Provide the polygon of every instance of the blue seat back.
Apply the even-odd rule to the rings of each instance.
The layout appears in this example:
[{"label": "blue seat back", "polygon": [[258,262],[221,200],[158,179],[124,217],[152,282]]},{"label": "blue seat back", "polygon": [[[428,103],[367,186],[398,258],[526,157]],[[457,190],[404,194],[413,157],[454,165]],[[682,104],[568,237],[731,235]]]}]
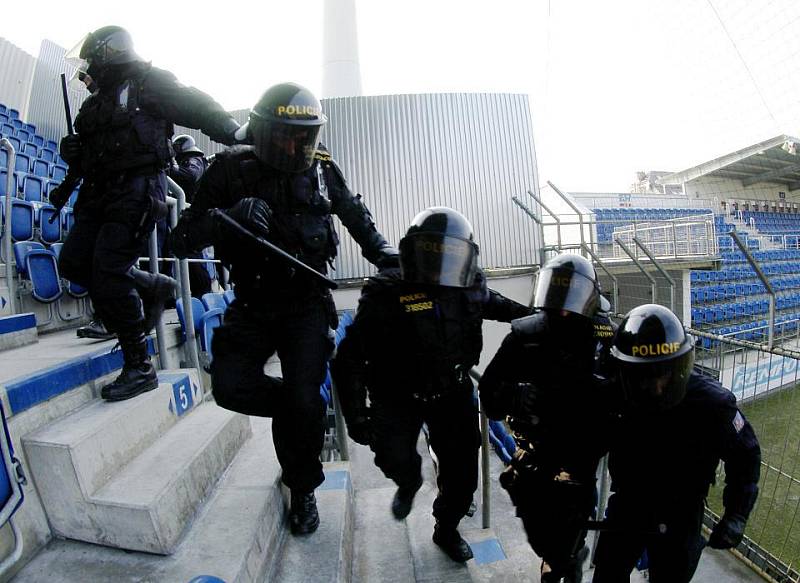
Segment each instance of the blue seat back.
[{"label": "blue seat back", "polygon": [[225,301],[228,305],[232,304],[235,298],[235,294],[234,290],[231,289],[224,291],[223,296]]},{"label": "blue seat back", "polygon": [[32,173],[36,176],[44,178],[49,178],[49,166],[48,162],[38,159],[33,161]]},{"label": "blue seat back", "polygon": [[47,205],[41,207],[39,211],[39,224],[40,238],[44,243],[49,244],[58,243],[61,239],[61,222],[59,218],[51,222],[50,218],[59,213],[53,206]]},{"label": "blue seat back", "polygon": [[50,163],[55,162],[55,152],[45,147],[39,153],[39,158]]},{"label": "blue seat back", "polygon": [[[7,194],[8,170],[0,170],[0,196],[5,196]],[[18,190],[17,177],[15,173],[12,173],[12,178],[11,195],[16,197]]]},{"label": "blue seat back", "polygon": [[13,251],[18,273],[27,279],[28,274],[27,270],[26,257],[29,252],[35,249],[42,250],[46,249],[42,243],[31,241],[19,242],[13,244]]},{"label": "blue seat back", "polygon": [[53,165],[51,172],[51,176],[53,180],[63,181],[66,176],[67,172],[66,167],[61,166],[57,165]]},{"label": "blue seat back", "polygon": [[57,260],[55,255],[51,250],[33,249],[27,253],[25,260],[28,276],[31,282],[33,298],[44,303],[51,303],[57,300],[63,295],[63,291],[58,273]]},{"label": "blue seat back", "polygon": [[45,185],[42,178],[31,175],[26,175],[23,180],[23,195],[25,200],[32,202],[39,202],[43,200],[44,189]]},{"label": "blue seat back", "polygon": [[[206,311],[205,307],[200,299],[192,297],[191,300],[191,307],[195,332],[197,335],[200,331],[200,323],[202,316]],[[185,323],[185,312],[182,297],[176,301],[176,309],[184,336],[186,328]]]},{"label": "blue seat back", "polygon": [[214,330],[222,324],[224,310],[217,308],[209,310],[202,314],[199,323],[199,333],[201,350],[208,352],[211,356],[211,349]]},{"label": "blue seat back", "polygon": [[227,308],[227,304],[222,293],[207,293],[202,296],[201,300],[207,310],[215,309],[219,309],[224,312]]}]

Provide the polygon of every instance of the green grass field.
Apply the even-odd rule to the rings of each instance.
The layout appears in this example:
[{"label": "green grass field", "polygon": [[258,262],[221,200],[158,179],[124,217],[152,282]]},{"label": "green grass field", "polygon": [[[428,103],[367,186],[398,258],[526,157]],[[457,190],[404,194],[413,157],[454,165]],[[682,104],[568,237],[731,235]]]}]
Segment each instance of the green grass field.
[{"label": "green grass field", "polygon": [[[772,468],[762,465],[759,498],[748,523],[746,534],[758,544],[765,548],[782,561],[792,566],[800,566],[800,386],[796,386],[740,407],[754,428],[762,449],[762,460]],[[709,494],[708,504],[716,513],[721,514],[722,487],[725,483],[723,475]]]}]

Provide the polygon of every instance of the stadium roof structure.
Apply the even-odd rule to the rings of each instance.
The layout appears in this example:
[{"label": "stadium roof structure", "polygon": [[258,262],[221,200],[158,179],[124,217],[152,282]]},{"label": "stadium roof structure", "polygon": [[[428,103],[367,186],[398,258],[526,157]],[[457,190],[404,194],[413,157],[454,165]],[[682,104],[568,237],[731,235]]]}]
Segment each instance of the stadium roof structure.
[{"label": "stadium roof structure", "polygon": [[764,141],[685,170],[660,177],[656,180],[657,184],[664,186],[685,183],[703,177],[713,177],[737,180],[745,187],[761,183],[776,183],[785,185],[788,191],[800,189],[800,139],[785,135],[780,135],[771,139]]}]

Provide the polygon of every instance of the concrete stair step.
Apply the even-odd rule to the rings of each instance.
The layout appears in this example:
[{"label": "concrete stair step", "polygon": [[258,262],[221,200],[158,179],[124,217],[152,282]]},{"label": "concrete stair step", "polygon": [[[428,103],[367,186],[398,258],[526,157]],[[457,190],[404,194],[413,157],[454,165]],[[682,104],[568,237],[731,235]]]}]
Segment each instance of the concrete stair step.
[{"label": "concrete stair step", "polygon": [[270,419],[252,418],[252,437],[244,443],[191,524],[189,531],[172,555],[164,556],[93,545],[73,540],[55,539],[17,575],[18,580],[33,583],[52,582],[56,572],[61,583],[171,582],[184,583],[201,574],[215,576],[229,583],[260,583],[279,558],[281,545],[287,531],[285,506],[280,484],[280,469],[271,442]]},{"label": "concrete stair step", "polygon": [[80,494],[85,497],[93,493],[123,466],[142,452],[178,421],[172,402],[173,387],[162,372],[158,388],[135,398],[115,403],[95,400],[71,414],[23,438],[23,443],[40,490],[48,491],[52,488],[63,491],[63,484],[52,483],[50,479],[51,469],[56,467],[67,468],[72,467],[73,471],[59,472],[58,477],[74,476]]},{"label": "concrete stair step", "polygon": [[[317,583],[334,583],[351,581],[353,562],[353,491],[348,462],[330,462],[323,464],[326,480],[316,491],[317,504],[320,514],[320,527],[314,534],[307,536],[288,536],[285,540],[279,560],[274,571],[270,573],[266,580],[284,583],[304,583],[310,581]],[[283,488],[284,502],[288,508],[289,489]]]},{"label": "concrete stair step", "polygon": [[122,471],[90,497],[88,501],[95,522],[105,525],[101,536],[84,539],[122,548],[164,554],[173,552],[185,527],[243,443],[251,434],[249,418],[209,404],[199,408],[180,423],[173,427],[149,448],[125,467]]}]

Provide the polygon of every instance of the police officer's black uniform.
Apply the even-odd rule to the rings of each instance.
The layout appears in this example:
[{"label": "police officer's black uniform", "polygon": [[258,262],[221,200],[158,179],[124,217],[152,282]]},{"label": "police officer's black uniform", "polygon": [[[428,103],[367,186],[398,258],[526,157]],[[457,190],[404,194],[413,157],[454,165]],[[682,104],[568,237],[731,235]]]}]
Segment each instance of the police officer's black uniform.
[{"label": "police officer's black uniform", "polygon": [[[173,140],[173,149],[175,153],[175,163],[169,167],[169,177],[173,179],[184,192],[187,203],[193,203],[195,194],[198,184],[208,165],[203,152],[197,146],[193,137],[188,135],[178,135]],[[211,277],[205,263],[191,262],[188,265],[190,288],[193,296],[199,298],[212,290]],[[203,252],[190,255],[190,259],[203,259]]]},{"label": "police officer's black uniform", "polygon": [[648,552],[650,579],[653,583],[681,583],[691,581],[705,543],[701,535],[704,501],[720,460],[725,462],[726,485],[723,492],[724,515],[713,531],[708,544],[713,548],[731,548],[741,541],[746,521],[756,500],[760,466],[760,448],[752,428],[737,407],[735,397],[715,380],[693,372],[693,338],[686,333],[677,317],[662,306],[646,305],[633,309],[620,325],[611,353],[612,360],[617,364],[620,383],[628,404],[614,432],[609,463],[613,494],[609,501],[607,520],[610,530],[601,533],[595,559],[594,583],[625,582],[644,549]]},{"label": "police officer's black uniform", "polygon": [[606,314],[597,312],[600,304],[599,288],[592,264],[580,256],[563,254],[548,262],[538,275],[534,303],[537,313],[512,322],[512,330],[486,369],[479,386],[482,406],[491,419],[507,418],[518,447],[508,470],[501,475],[501,485],[507,489],[525,528],[531,546],[548,566],[543,568],[542,581],[560,581],[564,575],[571,581],[580,581],[581,566],[586,555],[584,548],[585,524],[594,509],[596,467],[607,449],[608,424],[611,416],[604,390],[595,375],[595,355],[599,344],[608,346],[613,330]]},{"label": "police officer's black uniform", "polygon": [[[110,26],[91,33],[80,45],[79,57],[99,89],[83,103],[75,121],[76,135],[63,138],[61,148],[62,156],[70,165],[70,172],[83,178],[75,211],[76,221],[65,242],[59,261],[61,275],[88,288],[95,310],[109,329],[117,333],[125,361],[121,377],[102,389],[102,396],[109,400],[125,399],[157,386],[156,376],[148,355],[145,335],[152,327],[164,301],[174,288],[174,281],[164,276],[154,277],[133,267],[155,222],[165,216],[166,168],[172,156],[170,139],[174,123],[201,129],[217,141],[231,144],[239,124],[206,94],[178,83],[173,75],[143,62],[133,50],[130,35],[121,27]],[[142,310],[142,299],[153,304],[146,317]],[[59,193],[55,197],[69,196],[69,192]]]},{"label": "police officer's black uniform", "polygon": [[[375,453],[375,464],[399,486],[392,509],[397,519],[405,518],[411,507],[411,502],[422,481],[417,443],[423,422],[427,424],[432,447],[439,461],[438,485],[440,490],[432,508],[437,522],[434,539],[455,561],[466,561],[472,556],[469,546],[459,537],[456,527],[470,507],[478,476],[477,454],[480,442],[476,401],[468,371],[478,363],[482,345],[482,319],[508,321],[530,313],[529,309],[487,288],[483,273],[476,267],[477,247],[472,241],[471,225],[460,213],[446,207],[433,207],[417,215],[400,245],[401,270],[386,270],[369,280],[363,289],[356,316],[339,347],[332,369],[352,438],[369,444]],[[366,409],[367,387],[371,406]]]},{"label": "police officer's black uniform", "polygon": [[[324,439],[324,404],[319,391],[334,344],[329,330],[337,327],[337,316],[331,293],[314,278],[302,272],[293,273],[284,264],[249,248],[246,242],[221,229],[208,210],[218,208],[250,230],[266,238],[321,273],[325,273],[337,250],[338,239],[331,215],[336,214],[361,247],[366,258],[374,263],[397,254],[375,228],[371,215],[358,196],[353,195],[327,150],[318,147],[320,130],[326,121],[318,101],[308,90],[289,82],[269,89],[252,110],[248,130],[256,146],[238,146],[217,155],[199,184],[193,206],[184,213],[170,240],[173,251],[180,257],[214,243],[216,253],[229,267],[237,298],[227,311],[223,325],[215,331],[211,372],[215,399],[220,406],[247,414],[273,417],[273,440],[283,472],[282,480],[292,491],[291,527],[295,534],[315,531],[319,522],[313,491],[324,479],[319,457]],[[264,363],[277,351],[284,378],[264,376]]]}]

